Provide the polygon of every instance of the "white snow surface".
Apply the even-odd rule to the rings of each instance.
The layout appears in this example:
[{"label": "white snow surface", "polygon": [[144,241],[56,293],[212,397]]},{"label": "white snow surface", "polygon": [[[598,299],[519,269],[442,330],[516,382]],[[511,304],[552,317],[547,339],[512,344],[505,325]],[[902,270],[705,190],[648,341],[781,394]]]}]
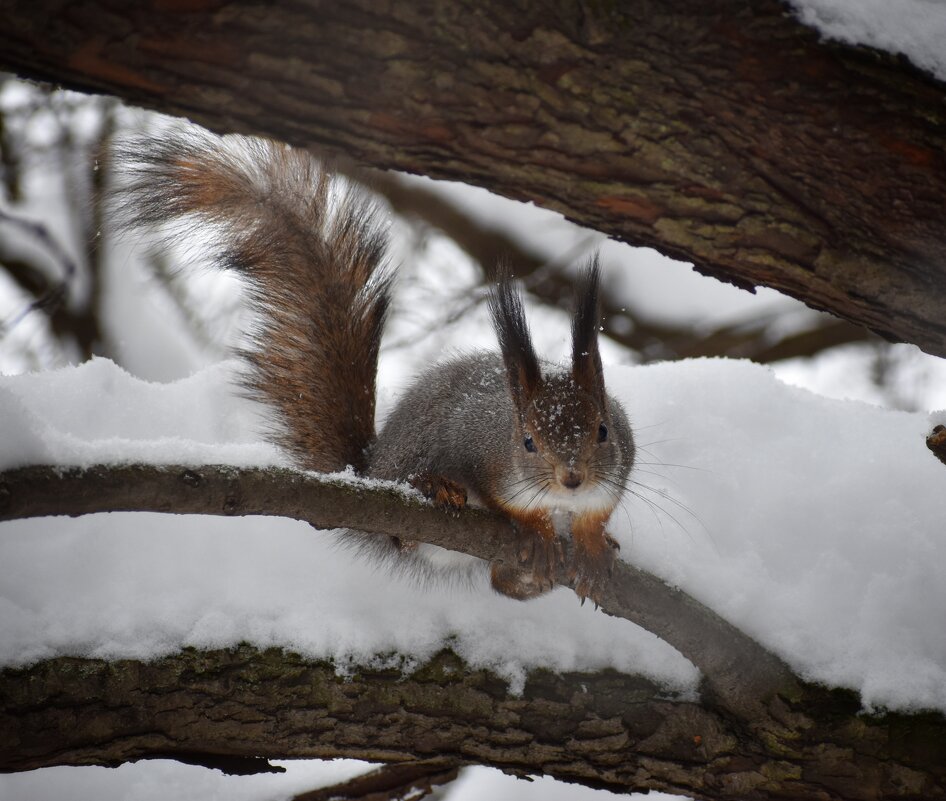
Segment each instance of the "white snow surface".
[{"label": "white snow surface", "polygon": [[[641,446],[633,491],[611,521],[624,558],[680,586],[775,651],[806,677],[859,690],[867,707],[946,709],[946,540],[940,518],[946,471],[925,449],[925,434],[944,416],[894,412],[857,402],[830,400],[782,383],[766,368],[739,361],[701,360],[644,367],[609,367],[608,388],[625,402]],[[358,560],[328,535],[291,520],[173,517],[154,514],[102,514],[76,519],[46,518],[0,523],[0,664],[20,665],[61,654],[150,659],[186,646],[223,647],[245,641],[334,659],[340,670],[406,653],[409,668],[448,644],[472,664],[497,670],[518,690],[529,667],[590,671],[607,666],[659,679],[670,691],[692,692],[698,678],[692,665],[659,639],[629,623],[604,616],[563,588],[527,604],[498,597],[486,585],[421,587]],[[0,378],[0,469],[47,462],[84,465],[99,461],[280,463],[280,456],[254,434],[260,422],[252,404],[235,397],[227,380],[233,364],[214,367],[168,385],[135,379],[105,359],[41,374]]]},{"label": "white snow surface", "polygon": [[[271,763],[284,768],[285,772],[247,776],[227,776],[218,771],[166,760],[148,760],[132,764],[126,763],[115,769],[96,767],[56,767],[25,773],[0,775],[0,797],[6,801],[48,801],[52,799],[120,799],[124,801],[165,801],[169,799],[198,798],[202,801],[289,801],[297,795],[351,779],[372,769],[374,765],[353,760],[299,760]],[[477,766],[464,769],[457,780],[450,784],[445,799],[452,801],[481,801],[486,798],[507,801],[605,801],[610,798],[625,801],[687,801],[683,798],[660,793],[620,795],[575,784],[558,782],[548,777],[536,777],[529,781],[504,774],[499,770]]]},{"label": "white snow surface", "polygon": [[136,763],[125,763],[116,768],[62,766],[21,773],[0,775],[0,797],[6,801],[49,801],[53,799],[88,800],[119,799],[123,801],[178,801],[182,799],[199,799],[203,801],[289,801],[299,794],[346,781],[370,770],[374,766],[357,760],[304,760],[270,763],[284,768],[286,772],[238,776],[169,760],[144,760]]},{"label": "white snow surface", "polygon": [[0,470],[35,464],[57,464],[81,467],[104,462],[170,464],[288,465],[288,461],[277,449],[253,433],[264,425],[257,406],[239,395],[237,387],[240,364],[237,360],[222,361],[185,379],[166,384],[137,379],[107,359],[95,358],[82,364],[51,371],[0,377]]},{"label": "white snow surface", "polygon": [[946,4],[941,0],[789,0],[802,22],[815,28],[825,37],[853,44],[865,45],[904,55],[917,66],[930,72],[940,80],[946,81]]}]

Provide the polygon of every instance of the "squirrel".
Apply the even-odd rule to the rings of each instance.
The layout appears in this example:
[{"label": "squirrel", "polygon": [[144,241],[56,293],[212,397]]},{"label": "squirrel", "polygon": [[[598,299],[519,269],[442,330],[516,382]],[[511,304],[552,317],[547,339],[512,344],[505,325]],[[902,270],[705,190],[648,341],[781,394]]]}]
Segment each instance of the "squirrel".
[{"label": "squirrel", "polygon": [[[606,392],[598,343],[599,269],[596,257],[579,275],[573,321],[571,365],[562,368],[539,360],[534,349],[519,293],[504,270],[489,294],[489,309],[500,352],[467,352],[427,368],[402,395],[379,432],[375,432],[375,378],[393,274],[386,263],[387,235],[378,206],[305,152],[271,141],[235,136],[220,137],[196,130],[181,130],[126,142],[117,155],[128,180],[120,191],[130,227],[181,222],[212,240],[217,264],[243,275],[260,322],[245,356],[249,364],[247,389],[274,410],[279,424],[272,437],[301,469],[330,472],[351,468],[367,477],[409,482],[436,503],[458,508],[472,502],[503,514],[516,524],[520,565],[491,564],[491,586],[502,595],[525,600],[548,592],[565,557],[561,537],[570,535],[574,548],[568,574],[578,595],[598,602],[618,547],[605,528],[626,483],[635,458],[634,436],[622,405]],[[447,552],[434,546],[361,535],[370,549],[414,568],[440,564]]]}]

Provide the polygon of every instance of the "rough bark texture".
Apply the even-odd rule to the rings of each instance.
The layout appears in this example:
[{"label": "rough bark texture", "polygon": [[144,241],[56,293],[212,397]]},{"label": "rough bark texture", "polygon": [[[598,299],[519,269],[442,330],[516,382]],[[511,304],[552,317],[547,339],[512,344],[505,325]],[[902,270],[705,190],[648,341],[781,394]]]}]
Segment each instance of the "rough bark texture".
[{"label": "rough bark texture", "polygon": [[694,262],[700,270],[745,286],[769,285],[893,338],[916,343],[933,354],[946,355],[946,324],[941,303],[946,285],[946,240],[941,216],[946,192],[946,108],[943,86],[891,55],[819,41],[818,34],[799,25],[778,0],[636,0],[619,4],[557,0],[513,4],[491,0],[433,0],[395,4],[309,0],[276,4],[238,0],[179,0],[161,3],[125,3],[115,0],[0,0],[0,67],[78,88],[117,94],[132,102],[189,117],[217,130],[256,132],[350,156],[365,163],[476,183],[515,198],[534,200],[598,230]]},{"label": "rough bark texture", "polygon": [[25,669],[0,672],[0,770],[20,770],[55,764],[115,765],[145,757],[170,757],[242,771],[259,769],[258,757],[350,757],[389,762],[434,758],[495,766],[512,772],[540,773],[618,791],[656,789],[715,799],[822,799],[943,798],[946,779],[946,726],[939,716],[857,716],[857,700],[845,693],[806,688],[804,697],[782,707],[787,734],[761,740],[714,707],[666,697],[665,691],[644,678],[611,673],[556,675],[539,670],[529,675],[522,696],[511,695],[504,681],[486,671],[472,669],[447,650],[409,674],[394,667],[361,670],[356,676],[340,677],[332,664],[307,661],[293,654],[244,646],[230,651],[186,652],[149,663],[60,658]]}]

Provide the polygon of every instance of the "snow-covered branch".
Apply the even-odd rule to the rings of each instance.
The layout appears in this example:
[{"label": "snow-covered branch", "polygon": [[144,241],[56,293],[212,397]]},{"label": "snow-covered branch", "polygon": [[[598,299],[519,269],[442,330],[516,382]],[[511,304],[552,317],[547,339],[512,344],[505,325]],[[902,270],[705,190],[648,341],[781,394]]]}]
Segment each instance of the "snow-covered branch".
[{"label": "snow-covered branch", "polygon": [[[53,466],[32,467],[0,473],[0,521],[54,515],[74,516],[98,512],[147,511],[179,514],[242,515],[277,515],[305,521],[316,529],[351,528],[375,534],[425,542],[492,561],[518,562],[515,533],[508,520],[483,510],[467,509],[459,513],[440,509],[394,485],[280,469],[241,469],[225,466],[102,466],[68,470]],[[791,695],[797,692],[797,680],[779,659],[693,598],[628,563],[619,561],[600,602],[603,612],[639,624],[674,646],[703,672],[706,690],[730,713],[755,724],[765,723],[767,703],[778,693]],[[555,581],[570,586],[564,564]]]}]

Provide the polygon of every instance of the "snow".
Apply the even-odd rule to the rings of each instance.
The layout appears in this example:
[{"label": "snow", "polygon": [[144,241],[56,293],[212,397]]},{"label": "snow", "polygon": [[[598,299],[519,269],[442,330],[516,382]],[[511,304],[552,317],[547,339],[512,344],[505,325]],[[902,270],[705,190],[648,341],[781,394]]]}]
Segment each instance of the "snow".
[{"label": "snow", "polygon": [[136,763],[126,763],[114,769],[95,767],[57,767],[19,774],[0,775],[0,798],[10,801],[47,801],[51,799],[120,799],[124,801],[165,801],[169,799],[198,798],[202,801],[289,801],[296,795],[321,787],[343,782],[365,772],[370,766],[363,762],[352,760],[272,762],[286,769],[284,773],[263,774],[248,776],[228,776],[217,771],[167,760],[149,760]]},{"label": "snow", "polygon": [[673,500],[657,499],[682,525],[635,525],[623,556],[678,585],[786,659],[804,677],[858,690],[866,707],[946,709],[946,635],[940,617],[929,610],[945,608],[946,586],[941,565],[946,553],[946,538],[937,515],[946,475],[925,446],[925,438],[938,416],[885,410],[858,402],[831,400],[780,383],[769,370],[745,361],[702,360],[619,371],[610,377],[612,390],[624,396],[643,443],[654,439],[655,469],[666,477],[641,472],[637,480],[669,493]]},{"label": "snow", "polygon": [[[302,760],[272,763],[285,769],[284,773],[243,776],[226,776],[219,772],[166,760],[150,760],[109,769],[96,767],[56,767],[33,772],[0,776],[0,798],[10,801],[47,801],[51,799],[92,799],[115,798],[124,801],[165,801],[169,799],[198,798],[202,801],[288,801],[296,795],[349,780],[373,767],[367,763],[351,760],[316,761]],[[620,795],[572,784],[557,782],[547,777],[537,777],[532,781],[520,780],[491,768],[473,767],[462,771],[460,777],[450,785],[449,801],[479,801],[486,798],[507,801],[606,801],[612,799],[658,801],[686,801],[681,798],[660,793]]]},{"label": "snow", "polygon": [[917,66],[930,72],[940,80],[946,80],[946,49],[942,46],[946,38],[946,4],[939,0],[789,0],[802,22],[816,28],[826,38],[839,40],[847,43],[865,45],[904,55]]},{"label": "snow", "polygon": [[[107,514],[75,519],[33,519],[4,524],[0,547],[0,605],[0,664],[22,664],[60,654],[147,659],[172,652],[184,645],[214,649],[245,640],[263,645],[279,645],[313,657],[335,656],[341,671],[353,663],[371,663],[378,654],[395,651],[423,661],[455,637],[454,648],[471,663],[494,669],[519,688],[528,669],[542,665],[561,670],[590,670],[613,665],[626,671],[639,670],[680,691],[692,690],[697,677],[691,665],[652,635],[581,606],[570,592],[561,590],[533,604],[512,604],[486,590],[485,579],[477,586],[418,587],[408,580],[385,580],[375,565],[355,558],[328,535],[314,532],[301,522],[269,519],[169,518],[155,514]],[[83,365],[40,374],[0,378],[0,397],[7,398],[0,422],[0,468],[41,462],[81,466],[97,462],[212,463],[276,463],[280,458],[270,446],[252,440],[254,417],[247,402],[227,396],[230,365],[222,364],[168,385],[141,381],[101,358]]]},{"label": "snow", "polygon": [[252,433],[263,426],[259,408],[238,394],[239,361],[224,361],[182,380],[166,384],[137,379],[107,359],[95,358],[85,363],[46,372],[16,376],[0,376],[0,470],[35,464],[57,464],[80,467],[107,461],[113,463],[149,462],[154,464],[213,463],[240,465],[288,465],[287,459],[275,448]]},{"label": "snow", "polygon": [[[931,610],[946,607],[946,538],[939,523],[944,470],[924,446],[934,418],[821,397],[778,381],[771,371],[746,361],[700,360],[635,368],[609,367],[608,388],[625,402],[641,448],[633,493],[611,521],[623,557],[680,586],[775,651],[806,677],[858,690],[867,706],[946,709],[946,633]],[[693,692],[698,676],[688,661],[648,632],[595,611],[564,588],[526,604],[493,595],[485,584],[425,587],[388,575],[337,546],[333,538],[294,521],[109,514],[73,519],[36,519],[4,523],[0,540],[0,664],[20,665],[59,654],[150,659],[186,646],[213,648],[244,641],[284,647],[312,657],[334,657],[340,672],[393,652],[408,655],[408,669],[448,643],[471,664],[495,670],[519,690],[526,671],[539,665],[562,671],[610,667],[659,679],[673,692]],[[275,451],[253,439],[257,418],[249,403],[230,396],[228,362],[170,384],[144,383],[101,358],[75,368],[0,379],[0,462],[5,468],[45,460],[67,465],[148,458],[158,462],[277,463]]]}]

